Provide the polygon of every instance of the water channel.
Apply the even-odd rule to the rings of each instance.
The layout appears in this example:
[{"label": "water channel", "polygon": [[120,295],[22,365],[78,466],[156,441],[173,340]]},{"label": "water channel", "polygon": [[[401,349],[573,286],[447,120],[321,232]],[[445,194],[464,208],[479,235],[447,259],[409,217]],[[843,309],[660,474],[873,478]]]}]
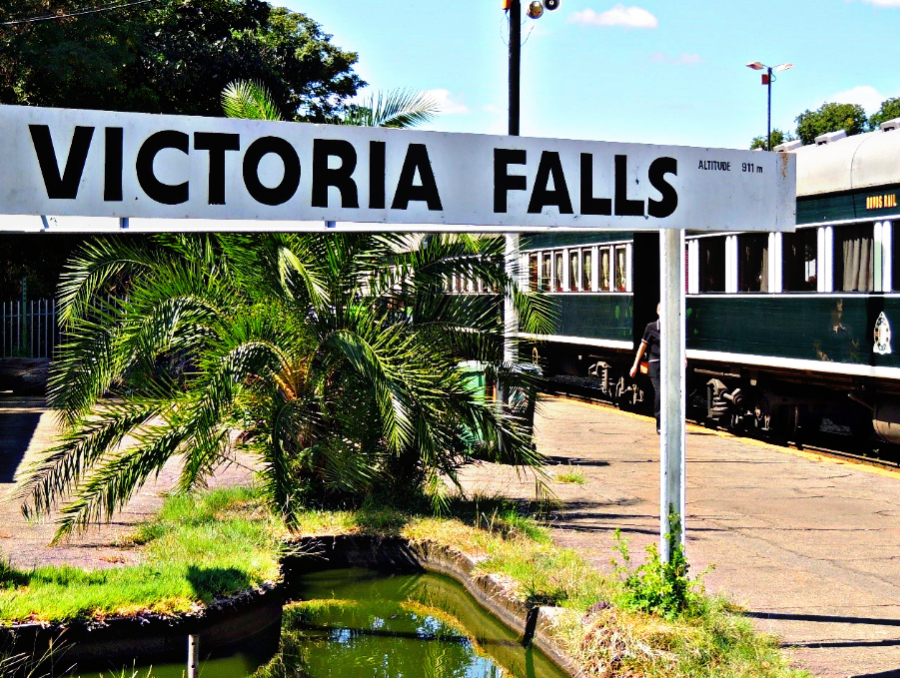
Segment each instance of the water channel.
[{"label": "water channel", "polygon": [[[235,650],[231,656],[209,659],[201,665],[201,677],[212,678],[446,678],[565,678],[565,674],[536,649],[523,647],[518,636],[481,607],[457,582],[432,574],[393,574],[357,568],[323,571],[300,576],[289,586],[288,599],[298,601],[285,606],[281,637],[282,652],[270,659],[253,650],[266,644],[252,641]],[[185,664],[152,667],[153,678],[183,678]],[[80,673],[81,678],[119,678],[118,673]],[[139,667],[138,678],[146,678],[148,667]]]}]

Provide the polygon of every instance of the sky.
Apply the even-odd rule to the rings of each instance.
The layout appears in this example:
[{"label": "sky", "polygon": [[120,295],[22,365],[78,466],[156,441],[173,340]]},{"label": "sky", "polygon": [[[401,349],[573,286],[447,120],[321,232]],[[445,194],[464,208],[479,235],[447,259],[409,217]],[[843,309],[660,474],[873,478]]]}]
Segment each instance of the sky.
[{"label": "sky", "polygon": [[[561,8],[536,20],[523,19],[521,135],[530,136],[747,149],[753,136],[766,134],[766,89],[746,63],[758,61],[771,66],[793,62],[794,69],[781,73],[773,86],[773,126],[793,131],[797,114],[830,101],[860,103],[871,115],[885,98],[900,96],[900,70],[896,66],[900,28],[900,0],[634,0],[562,0]],[[310,16],[343,48],[360,54],[355,71],[375,90],[409,88],[429,92],[443,104],[439,118],[425,129],[452,132],[506,134],[508,93],[508,21],[500,0],[377,0],[269,0]]]}]

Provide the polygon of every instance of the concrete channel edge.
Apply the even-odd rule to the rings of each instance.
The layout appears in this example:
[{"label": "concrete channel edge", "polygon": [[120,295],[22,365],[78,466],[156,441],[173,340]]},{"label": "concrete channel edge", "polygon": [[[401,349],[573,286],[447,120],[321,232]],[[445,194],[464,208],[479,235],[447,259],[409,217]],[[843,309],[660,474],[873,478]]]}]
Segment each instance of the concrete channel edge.
[{"label": "concrete channel edge", "polygon": [[577,664],[553,639],[552,630],[561,608],[529,605],[516,597],[510,585],[500,577],[477,573],[478,559],[446,545],[427,540],[411,541],[401,537],[383,537],[360,535],[335,536],[303,538],[295,543],[301,556],[289,560],[287,578],[296,567],[297,573],[341,567],[361,567],[397,571],[424,571],[446,576],[460,584],[483,607],[519,636],[523,642],[530,642],[565,673],[573,678],[580,675]]},{"label": "concrete channel edge", "polygon": [[[184,661],[187,635],[199,635],[204,654],[258,636],[274,641],[273,653],[277,648],[277,635],[266,632],[280,626],[284,601],[284,585],[272,584],[261,588],[243,592],[183,615],[165,616],[150,614],[94,621],[53,624],[23,623],[0,628],[0,645],[15,653],[26,653],[41,657],[51,644],[64,645],[63,664],[78,664],[82,670],[97,666],[108,668],[111,662],[138,658],[140,662]],[[304,537],[290,544],[287,551],[296,553],[283,560],[285,579],[311,571],[353,566],[402,572],[423,571],[443,575],[462,585],[475,601],[520,637],[523,643],[530,642],[565,673],[573,678],[579,675],[576,662],[553,640],[552,629],[560,608],[530,605],[517,599],[510,585],[500,577],[478,573],[476,558],[448,546],[430,541],[412,542],[404,538],[351,535]]]}]

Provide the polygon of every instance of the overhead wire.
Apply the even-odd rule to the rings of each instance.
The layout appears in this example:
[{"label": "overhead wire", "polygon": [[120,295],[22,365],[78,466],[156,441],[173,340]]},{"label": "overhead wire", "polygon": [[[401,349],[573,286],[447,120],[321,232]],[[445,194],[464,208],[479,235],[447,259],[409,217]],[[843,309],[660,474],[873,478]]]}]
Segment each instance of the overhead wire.
[{"label": "overhead wire", "polygon": [[89,9],[81,10],[64,14],[58,14],[39,16],[0,22],[0,26],[12,26],[79,17],[87,15],[109,12],[117,10],[129,8],[154,2],[158,0],[133,0],[135,1],[124,3],[117,3]]}]

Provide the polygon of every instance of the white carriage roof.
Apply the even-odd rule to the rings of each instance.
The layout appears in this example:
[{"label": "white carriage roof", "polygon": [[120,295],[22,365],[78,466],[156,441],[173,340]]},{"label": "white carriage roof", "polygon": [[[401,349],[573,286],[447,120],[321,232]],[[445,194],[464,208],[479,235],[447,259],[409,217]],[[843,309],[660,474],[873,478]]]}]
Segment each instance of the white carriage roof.
[{"label": "white carriage roof", "polygon": [[900,129],[888,132],[879,131],[851,136],[820,146],[806,146],[793,151],[797,158],[797,196],[808,196],[895,184],[900,184]]}]

